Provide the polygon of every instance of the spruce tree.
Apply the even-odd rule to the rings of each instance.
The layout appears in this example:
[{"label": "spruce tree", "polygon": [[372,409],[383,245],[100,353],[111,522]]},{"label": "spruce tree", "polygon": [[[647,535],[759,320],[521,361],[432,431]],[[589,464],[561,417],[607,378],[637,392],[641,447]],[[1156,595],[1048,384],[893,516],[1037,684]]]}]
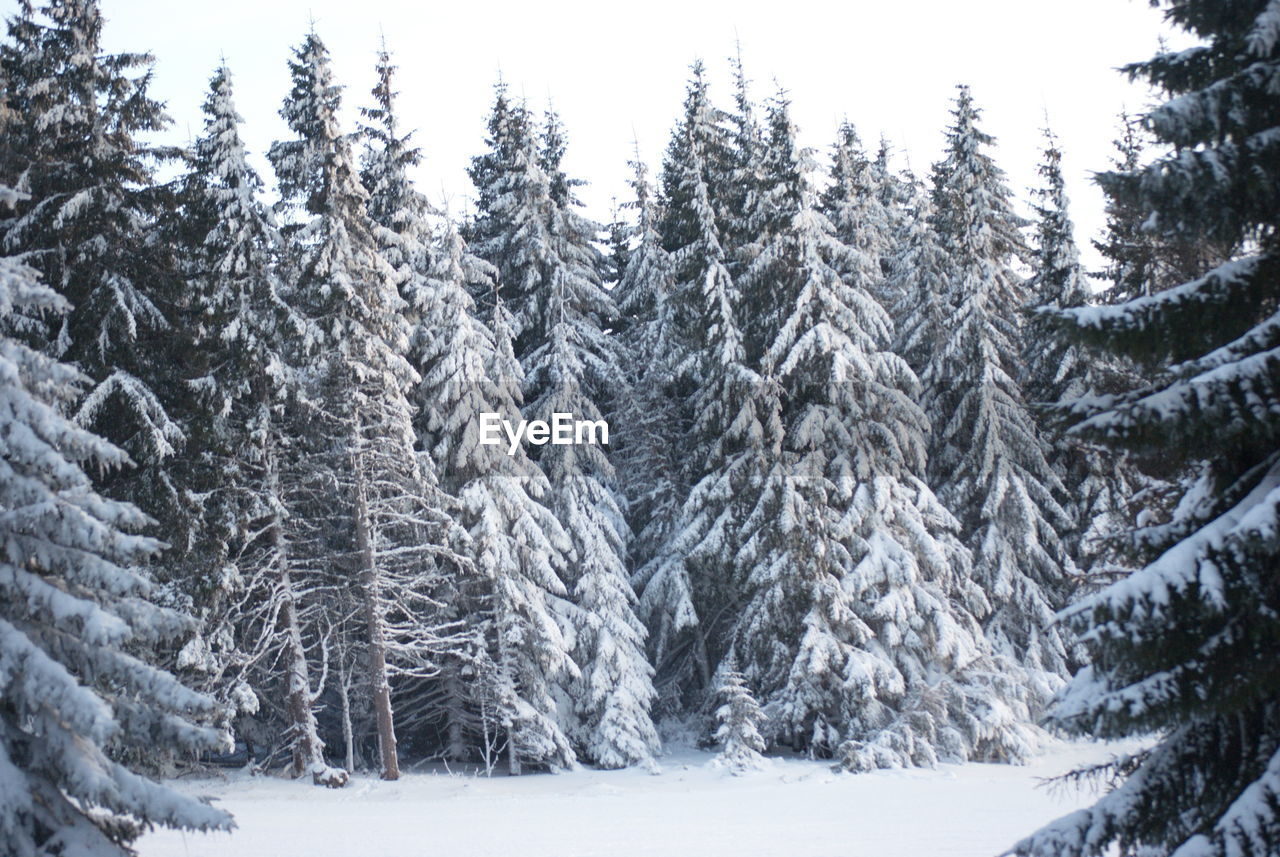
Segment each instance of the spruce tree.
[{"label": "spruce tree", "polygon": [[856,259],[862,263],[861,269],[842,272],[847,279],[865,282],[873,295],[887,305],[889,300],[883,280],[894,239],[892,218],[884,199],[887,189],[882,186],[892,180],[886,173],[887,164],[869,160],[853,125],[846,120],[840,125],[832,154],[831,182],[821,195],[821,209],[833,226],[840,241],[857,252]]},{"label": "spruce tree", "polygon": [[1133,575],[1067,609],[1065,621],[1086,640],[1091,659],[1051,710],[1050,723],[1072,734],[1111,738],[1158,735],[1148,748],[1124,760],[1115,772],[1120,783],[1092,805],[1052,823],[1010,850],[1029,857],[1079,857],[1117,852],[1215,857],[1280,853],[1280,728],[1275,641],[1280,634],[1276,530],[1280,477],[1277,467],[1277,284],[1280,280],[1280,99],[1271,83],[1280,73],[1280,23],[1273,3],[1189,0],[1161,3],[1168,21],[1198,39],[1196,46],[1126,67],[1129,74],[1153,83],[1167,98],[1145,120],[1158,141],[1172,150],[1124,178],[1138,187],[1155,234],[1193,243],[1240,248],[1204,275],[1114,306],[1063,309],[1050,313],[1066,335],[1148,363],[1151,381],[1131,392],[1080,403],[1071,433],[1118,449],[1157,454],[1181,465],[1207,460],[1169,522],[1141,528],[1134,537],[1147,565]]},{"label": "spruce tree", "polygon": [[[563,209],[571,209],[580,205],[575,195],[574,188],[584,185],[585,181],[569,177],[563,166],[563,160],[568,144],[566,130],[555,108],[549,105],[545,111],[537,147],[538,151],[536,162],[547,178],[550,198],[555,205]],[[598,224],[581,223],[595,233],[602,231]]]},{"label": "spruce tree", "polygon": [[[320,565],[339,580],[336,592],[349,592],[360,617],[365,684],[374,706],[382,778],[396,779],[399,769],[391,686],[392,675],[427,671],[442,642],[432,590],[439,583],[441,564],[457,561],[453,501],[439,488],[433,461],[415,454],[416,438],[408,395],[421,379],[407,360],[409,330],[394,270],[380,252],[377,228],[367,212],[369,196],[358,176],[350,139],[338,127],[340,88],[332,83],[327,50],[314,32],[307,35],[290,65],[294,86],[281,111],[296,139],[274,144],[269,153],[279,179],[284,209],[301,221],[292,227],[291,290],[321,335],[310,354],[301,442],[307,448],[309,472],[302,477],[307,498],[299,513],[310,518]],[[341,585],[354,578],[354,589]]]},{"label": "spruce tree", "polygon": [[1147,213],[1136,197],[1134,184],[1123,177],[1136,175],[1144,158],[1143,132],[1137,119],[1122,111],[1119,117],[1120,135],[1114,142],[1115,152],[1112,162],[1113,182],[1102,184],[1108,197],[1106,207],[1106,230],[1103,238],[1092,243],[1108,264],[1098,274],[1110,283],[1113,303],[1148,294],[1157,279],[1154,275],[1158,261],[1154,236],[1147,234],[1143,228]]},{"label": "spruce tree", "polygon": [[412,132],[402,132],[396,111],[395,66],[385,47],[379,52],[375,69],[376,83],[372,91],[373,106],[362,108],[363,123],[360,130],[365,143],[362,153],[361,181],[368,191],[367,213],[373,224],[382,255],[395,271],[398,290],[404,303],[402,311],[410,323],[422,317],[427,306],[435,299],[426,280],[433,264],[431,248],[434,238],[431,225],[436,213],[424,195],[415,188],[408,174],[422,162],[422,152],[412,145]]},{"label": "spruce tree", "polygon": [[958,526],[923,482],[926,420],[916,403],[919,383],[905,362],[889,351],[893,324],[871,292],[880,268],[838,239],[834,225],[819,211],[810,154],[797,145],[787,103],[781,96],[770,107],[769,169],[765,197],[779,205],[769,213],[773,226],[745,280],[771,283],[792,308],[764,356],[764,372],[781,387],[781,434],[769,455],[766,489],[747,519],[737,561],[745,573],[745,597],[732,643],[745,675],[769,717],[766,734],[773,742],[827,757],[841,751],[842,764],[853,769],[933,763],[939,758],[1021,758],[1029,751],[1028,713],[1014,682],[998,673],[974,614],[988,608],[982,592],[967,579],[969,556],[954,534]]},{"label": "spruce tree", "polygon": [[[626,204],[635,211],[635,224],[627,226],[616,254],[625,260],[617,267],[622,272],[612,292],[618,311],[620,335],[625,347],[632,352],[653,355],[648,365],[663,361],[667,355],[667,348],[673,346],[669,303],[673,286],[672,258],[663,247],[658,229],[661,216],[661,207],[648,176],[648,168],[637,156],[628,164],[634,173],[630,184],[635,198]],[[640,375],[640,367],[630,365],[634,378]]]},{"label": "spruce tree", "polygon": [[416,396],[421,405],[420,428],[427,451],[440,462],[442,486],[461,500],[461,522],[470,534],[471,567],[459,567],[444,597],[475,642],[443,661],[448,752],[456,758],[486,740],[490,727],[504,734],[511,773],[519,773],[523,763],[559,769],[572,766],[576,757],[556,708],[556,698],[576,673],[559,618],[572,609],[561,575],[572,544],[551,510],[548,479],[520,446],[509,453],[505,436],[500,446],[481,443],[480,418],[487,413],[512,422],[520,418],[522,372],[511,350],[509,324],[503,303],[492,300],[494,330],[479,322],[470,292],[496,289],[495,268],[470,253],[455,226],[447,222],[426,286],[430,301],[414,332],[415,350],[424,380]]},{"label": "spruce tree", "polygon": [[[413,132],[401,128],[397,111],[396,70],[389,52],[384,46],[377,55],[372,105],[362,108],[361,180],[370,194],[366,208],[383,258],[394,268],[397,288],[403,302],[400,311],[409,326],[407,358],[424,378],[407,396],[415,412],[416,451],[425,470],[438,469],[443,490],[454,497],[462,484],[448,475],[449,463],[438,457],[426,432],[427,416],[438,406],[425,379],[424,355],[441,344],[432,340],[440,329],[442,308],[453,301],[454,264],[472,276],[456,282],[481,282],[486,267],[448,237],[444,246],[437,246],[436,225],[442,218],[410,179],[410,171],[422,163],[423,153],[413,145]],[[432,597],[438,602],[439,618],[452,630],[448,639],[415,669],[400,670],[395,702],[406,711],[400,727],[413,734],[444,722],[446,751],[453,759],[464,759],[476,746],[477,735],[473,687],[468,687],[463,672],[474,678],[486,653],[483,643],[483,605],[476,599],[483,586],[474,581],[476,553],[464,550],[469,563],[446,565]],[[478,419],[478,413],[458,412],[450,421]],[[468,526],[460,509],[459,525]],[[438,258],[439,253],[451,254],[448,259]],[[477,359],[463,354],[462,361]]]},{"label": "spruce tree", "polygon": [[733,109],[724,115],[727,128],[724,172],[719,182],[712,182],[713,192],[722,198],[724,242],[731,274],[737,277],[750,261],[752,245],[761,226],[760,222],[767,142],[767,134],[761,126],[750,91],[750,81],[747,77],[739,43],[736,54],[730,61],[734,86]]},{"label": "spruce tree", "polygon": [[923,383],[922,404],[931,421],[940,414],[936,400],[939,387],[928,374],[934,349],[949,336],[947,286],[950,260],[941,243],[933,222],[933,203],[927,190],[920,181],[912,180],[905,184],[903,194],[906,216],[894,234],[893,248],[887,259],[886,290],[892,302],[887,306],[896,322],[893,350],[905,359]]},{"label": "spruce tree", "polygon": [[[1127,503],[1143,481],[1126,456],[1110,456],[1097,447],[1063,437],[1054,425],[1046,433],[1053,447],[1049,459],[1063,479],[1074,529],[1063,534],[1076,567],[1083,573],[1118,560],[1118,550],[1108,535],[1127,528]],[[1093,301],[1076,245],[1061,166],[1062,155],[1052,131],[1045,129],[1046,142],[1040,172],[1043,183],[1036,190],[1036,218],[1032,260],[1033,275],[1028,284],[1035,308],[1054,309],[1083,306]],[[1074,401],[1087,396],[1114,392],[1130,385],[1125,365],[1084,349],[1081,345],[1052,335],[1043,322],[1032,321],[1025,338],[1026,377],[1023,388],[1030,403],[1044,408],[1047,404],[1069,409]]]},{"label": "spruce tree", "polygon": [[149,92],[151,56],[132,53],[107,54],[102,48],[103,20],[96,0],[60,0],[36,9],[26,2],[9,24],[9,39],[0,51],[11,119],[5,132],[3,163],[10,172],[0,178],[31,196],[1,228],[4,252],[23,255],[73,307],[26,337],[31,343],[82,370],[93,382],[75,409],[75,420],[121,446],[139,466],[103,474],[99,485],[108,495],[133,502],[163,524],[165,540],[180,554],[188,549],[194,509],[169,480],[165,468],[185,442],[183,431],[170,412],[186,392],[165,380],[188,354],[182,331],[171,323],[183,300],[167,243],[152,238],[172,205],[153,174],[174,153],[143,141],[144,136],[167,127],[168,119]]},{"label": "spruce tree", "polygon": [[[1026,285],[1034,306],[1058,308],[1083,306],[1089,299],[1089,289],[1074,235],[1074,228],[1069,211],[1061,162],[1062,153],[1051,130],[1046,127],[1042,162],[1039,171],[1043,184],[1034,191],[1037,200],[1034,238],[1031,256],[1033,275]],[[1027,371],[1024,387],[1029,401],[1043,403],[1078,396],[1090,386],[1088,359],[1077,345],[1057,338],[1031,335],[1027,337],[1026,357]]]},{"label": "spruce tree", "polygon": [[712,738],[721,745],[721,751],[712,762],[727,768],[736,775],[761,767],[764,762],[765,743],[760,731],[765,718],[740,672],[733,668],[732,660],[728,659],[718,671],[716,679],[716,694],[721,703],[715,710],[716,729]]},{"label": "spruce tree", "polygon": [[722,197],[727,143],[720,112],[710,103],[701,63],[695,65],[686,97],[684,115],[670,142],[662,173],[662,216],[659,231],[672,263],[672,287],[668,303],[672,343],[670,396],[683,404],[678,413],[681,470],[679,483],[689,486],[663,546],[635,575],[641,590],[641,609],[655,638],[654,657],[673,694],[693,698],[709,693],[716,663],[725,650],[733,613],[726,601],[731,588],[735,534],[724,532],[749,500],[736,492],[744,486],[744,466],[763,460],[759,452],[765,441],[755,393],[761,389],[759,375],[747,365],[742,334],[736,319],[739,296],[728,267],[729,260],[722,239],[725,204],[711,195],[714,186]]},{"label": "spruce tree", "polygon": [[[190,440],[186,455],[171,470],[176,485],[207,498],[189,549],[173,559],[179,567],[177,587],[209,622],[183,660],[192,661],[197,648],[202,657],[189,665],[202,672],[216,673],[235,657],[221,645],[230,640],[211,627],[220,623],[223,600],[240,586],[233,558],[245,524],[243,504],[251,501],[255,492],[238,457],[246,434],[228,417],[261,366],[252,362],[253,342],[260,328],[256,314],[251,329],[240,326],[242,305],[260,282],[274,291],[274,226],[257,197],[262,183],[247,164],[233,103],[230,71],[222,65],[215,72],[204,104],[205,128],[189,154],[189,170],[177,184],[180,232],[172,228],[166,237],[179,249],[182,273],[189,285],[192,356],[185,382],[194,392],[180,416]],[[223,333],[230,339],[243,339],[230,349],[223,343]],[[241,345],[249,345],[246,355],[238,352]]]},{"label": "spruce tree", "polygon": [[[625,384],[616,339],[606,334],[618,313],[600,278],[604,260],[593,244],[600,227],[580,214],[572,189],[580,183],[566,176],[561,162],[567,146],[564,131],[554,112],[549,112],[539,140],[526,117],[512,123],[514,159],[502,162],[496,145],[489,163],[501,171],[500,184],[482,214],[491,237],[484,247],[511,288],[509,302],[521,325],[516,354],[524,371],[524,417],[551,423],[557,413],[593,423],[601,422]],[[634,598],[625,561],[629,532],[619,505],[612,462],[598,443],[543,445],[533,454],[549,481],[552,508],[574,545],[566,580],[578,609],[564,617],[573,623],[574,655],[582,675],[569,690],[579,722],[574,733],[587,758],[610,768],[648,760],[658,742],[648,712],[653,696],[651,670],[644,656],[644,629],[635,615]],[[504,99],[500,91],[492,128],[499,123]]]},{"label": "spruce tree", "polygon": [[[523,104],[513,104],[502,81],[495,86],[495,98],[487,123],[486,152],[472,159],[468,173],[476,192],[476,212],[463,234],[475,254],[495,266],[499,288],[480,291],[473,295],[484,319],[490,320],[495,299],[501,298],[516,305],[515,323],[521,324],[518,308],[524,303],[524,284],[517,279],[518,274],[509,265],[515,256],[506,245],[511,237],[499,212],[502,206],[518,198],[524,192],[517,184],[526,174],[527,168],[536,166],[537,156],[531,114]],[[518,325],[514,333],[520,334]]]},{"label": "spruce tree", "polygon": [[[527,106],[510,102],[500,82],[489,122],[488,152],[473,159],[470,173],[479,198],[473,248],[499,273],[493,320],[504,377],[518,379],[524,418],[551,421],[553,411],[586,406],[599,419],[599,411],[592,400],[583,396],[583,354],[609,354],[595,325],[613,312],[599,279],[601,257],[588,238],[595,226],[570,210],[573,184],[560,168],[565,146],[562,127],[553,112],[541,137]],[[613,522],[619,520],[606,505],[589,514],[579,502],[612,504],[612,495],[567,489],[562,483],[585,475],[594,482],[595,473],[582,474],[575,461],[549,446],[546,462],[538,462],[549,483],[547,501],[570,540],[564,561],[541,583],[555,599],[553,609],[561,628],[553,644],[561,647],[530,691],[539,695],[538,711],[558,727],[557,740],[582,741],[574,717],[556,714],[578,706],[583,653],[570,651],[588,617],[576,606],[577,562],[606,560],[623,546]],[[580,557],[585,535],[605,556]],[[577,756],[569,749],[551,762],[553,768],[571,765]],[[570,525],[580,523],[587,513],[595,525],[576,535]],[[602,457],[587,463],[590,469],[606,462]]]},{"label": "spruce tree", "polygon": [[[0,502],[5,510],[0,565],[0,643],[0,838],[14,857],[69,853],[126,856],[134,853],[131,844],[151,824],[190,830],[229,830],[233,825],[228,813],[143,777],[119,759],[162,752],[195,753],[225,750],[226,735],[202,723],[218,713],[214,701],[187,688],[168,673],[137,656],[137,652],[171,644],[192,630],[189,618],[154,605],[155,586],[131,567],[159,550],[159,542],[134,534],[149,521],[136,507],[106,499],[96,492],[83,467],[114,468],[129,466],[129,457],[119,448],[70,422],[63,414],[89,380],[82,373],[19,342],[11,334],[37,318],[66,314],[69,302],[41,282],[37,270],[16,259],[0,259],[0,434],[4,436],[0,480]],[[0,200],[11,202],[20,195],[0,185]]]},{"label": "spruce tree", "polygon": [[[202,674],[213,691],[246,714],[256,713],[259,698],[271,698],[276,687],[283,689],[281,713],[295,777],[310,773],[317,784],[340,786],[348,772],[327,766],[318,727],[312,663],[315,630],[314,577],[301,561],[289,492],[297,469],[290,436],[296,425],[291,403],[301,393],[297,358],[321,335],[290,302],[276,267],[282,244],[273,215],[261,200],[262,181],[249,164],[240,134],[230,72],[224,65],[215,72],[204,106],[205,128],[193,147],[191,170],[181,183],[180,201],[186,277],[190,287],[193,348],[192,404],[186,416],[192,441],[184,463],[189,490],[205,498],[201,540],[188,561],[182,586],[202,609],[205,622],[200,639],[178,659]],[[274,667],[284,664],[283,682]]]},{"label": "spruce tree", "polygon": [[[946,336],[934,343],[921,374],[931,401],[934,430],[929,457],[930,477],[942,502],[960,518],[962,538],[973,554],[975,578],[990,602],[990,612],[980,618],[998,653],[1027,665],[1029,683],[1044,703],[1071,671],[1071,646],[1053,619],[1070,591],[1071,564],[1059,533],[1072,525],[1060,501],[1063,484],[1046,458],[1047,448],[1022,396],[1019,311],[1027,302],[1024,283],[1013,267],[1015,256],[1023,251],[1019,219],[1013,212],[1004,176],[985,149],[994,141],[977,127],[979,114],[967,87],[961,86],[948,133],[946,157],[933,168],[934,224],[947,265],[941,302]],[[929,294],[918,294],[920,304],[935,298]]]},{"label": "spruce tree", "polygon": [[1114,142],[1115,151],[1111,170],[1097,175],[1096,179],[1107,197],[1105,235],[1093,244],[1106,261],[1106,266],[1097,274],[1111,284],[1110,301],[1116,302],[1151,294],[1201,276],[1233,249],[1212,235],[1191,235],[1153,226],[1144,190],[1140,186],[1142,168],[1156,156],[1148,151],[1153,138],[1141,119],[1122,112],[1120,116],[1120,135]]},{"label": "spruce tree", "polygon": [[[887,277],[889,269],[889,260],[897,236],[901,234],[912,215],[910,204],[912,196],[911,191],[916,180],[909,170],[902,174],[896,173],[891,166],[892,149],[887,138],[881,135],[875,158],[871,161],[870,183],[876,188],[880,207],[886,216],[887,230],[886,238],[887,244],[886,253],[881,255],[881,267]],[[890,304],[899,296],[891,294],[885,303]]]},{"label": "spruce tree", "polygon": [[[622,491],[627,500],[627,520],[633,535],[629,548],[630,567],[645,575],[676,525],[685,490],[681,457],[681,402],[675,394],[679,350],[674,327],[671,299],[674,286],[673,258],[663,249],[657,229],[660,213],[642,161],[632,161],[635,219],[633,248],[628,253],[625,271],[613,293],[620,312],[620,341],[628,383],[616,409],[618,426],[625,426],[615,456]],[[649,639],[650,652],[665,654],[668,650],[670,625],[661,625]],[[654,591],[641,607],[647,614],[665,598]],[[662,655],[654,659],[661,665]]]},{"label": "spruce tree", "polygon": [[[602,447],[593,443],[543,447],[537,459],[551,482],[554,510],[573,541],[577,561],[570,567],[574,598],[583,613],[575,653],[583,675],[574,692],[584,755],[603,767],[619,767],[651,760],[659,742],[649,714],[653,699],[652,670],[645,656],[645,628],[637,617],[626,557],[630,534],[619,503],[614,466]],[[607,334],[619,312],[601,282],[602,261],[592,245],[599,226],[581,216],[571,190],[579,182],[566,178],[561,167],[565,136],[554,114],[549,114],[543,137],[543,160],[551,180],[552,220],[549,227],[559,265],[543,287],[553,291],[543,308],[541,343],[522,360],[527,371],[525,415],[548,421],[557,413],[573,415],[576,420],[601,421],[627,387],[616,338]]]},{"label": "spruce tree", "polygon": [[610,219],[605,226],[607,250],[602,277],[612,288],[616,288],[625,275],[627,260],[630,255],[631,226],[624,218],[622,207],[615,198],[611,198]]},{"label": "spruce tree", "polygon": [[678,286],[674,306],[682,334],[691,338],[700,315],[695,282],[699,284],[707,262],[706,254],[698,249],[712,235],[725,253],[727,223],[730,217],[727,198],[731,192],[727,178],[731,169],[732,141],[726,126],[728,116],[712,103],[704,65],[700,61],[693,64],[683,106],[683,114],[669,141],[660,178],[661,216],[658,226],[663,248],[674,256]]},{"label": "spruce tree", "polygon": [[[550,507],[550,484],[522,446],[508,451],[506,437],[498,447],[480,443],[482,413],[514,422],[521,418],[523,371],[512,348],[511,319],[498,293],[498,269],[470,252],[454,224],[446,222],[424,292],[429,298],[413,338],[424,381],[418,394],[422,409],[421,429],[429,450],[440,462],[443,485],[462,500],[462,522],[470,534],[474,570],[451,585],[463,606],[458,617],[478,640],[478,648],[459,653],[445,679],[450,749],[456,755],[479,732],[481,740],[491,724],[504,732],[511,773],[519,773],[524,763],[560,770],[576,764],[567,726],[556,708],[579,671],[570,654],[564,619],[574,611],[564,579],[572,544]],[[481,323],[471,294],[482,295],[493,328]],[[492,240],[500,240],[497,219],[485,222]],[[504,95],[500,92],[496,112],[507,110]],[[496,159],[492,163],[495,181],[501,168]]]}]

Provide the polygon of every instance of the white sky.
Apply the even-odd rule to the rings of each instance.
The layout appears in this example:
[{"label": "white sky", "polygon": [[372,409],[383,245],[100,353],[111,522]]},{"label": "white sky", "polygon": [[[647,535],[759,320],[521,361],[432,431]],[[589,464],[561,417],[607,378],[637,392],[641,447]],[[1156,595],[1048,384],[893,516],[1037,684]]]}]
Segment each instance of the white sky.
[{"label": "white sky", "polygon": [[[457,212],[472,192],[464,168],[483,147],[484,124],[498,73],[538,111],[551,96],[569,132],[568,170],[592,183],[580,192],[592,217],[607,221],[612,197],[626,200],[633,138],[655,174],[683,96],[689,63],[701,56],[710,67],[716,100],[730,107],[728,59],[738,38],[759,101],[773,92],[775,79],[789,90],[803,142],[825,153],[843,115],[854,121],[870,149],[883,131],[898,150],[897,167],[909,164],[921,175],[939,155],[956,82],[969,83],[997,144],[996,155],[1021,199],[1035,182],[1045,110],[1061,141],[1080,242],[1094,263],[1088,240],[1102,227],[1102,199],[1088,175],[1108,166],[1119,109],[1142,110],[1151,100],[1143,86],[1129,84],[1114,68],[1152,55],[1164,26],[1144,0],[779,0],[773,2],[656,0],[643,4],[541,0],[438,3],[419,0],[103,0],[108,50],[151,50],[157,59],[153,94],[168,104],[176,142],[198,133],[206,82],[222,53],[233,70],[246,141],[258,156],[287,131],[276,113],[289,87],[287,60],[312,20],[332,53],[348,116],[368,101],[375,52],[383,31],[399,65],[400,112],[427,156],[419,184],[434,200],[448,197]],[[14,0],[0,0],[6,18],[17,9]],[[264,159],[256,162],[270,181]]]}]

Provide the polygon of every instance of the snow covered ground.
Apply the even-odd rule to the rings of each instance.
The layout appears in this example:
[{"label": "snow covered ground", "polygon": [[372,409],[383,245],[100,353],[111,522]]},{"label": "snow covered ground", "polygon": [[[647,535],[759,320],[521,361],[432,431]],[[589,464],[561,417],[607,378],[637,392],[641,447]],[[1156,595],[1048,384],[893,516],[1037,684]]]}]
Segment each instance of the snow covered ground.
[{"label": "snow covered ground", "polygon": [[660,775],[636,770],[486,778],[439,772],[410,773],[394,784],[359,776],[343,790],[325,790],[305,782],[237,775],[225,780],[181,781],[181,790],[212,796],[235,814],[240,829],[231,834],[205,835],[158,831],[140,840],[141,857],[569,857],[992,857],[1044,822],[1093,801],[1090,791],[1040,787],[1040,779],[1134,748],[1128,745],[1060,744],[1028,766],[969,764],[855,775],[833,773],[826,764],[802,760],[771,760],[768,769],[735,777],[708,764],[712,754],[683,749],[665,757]]}]

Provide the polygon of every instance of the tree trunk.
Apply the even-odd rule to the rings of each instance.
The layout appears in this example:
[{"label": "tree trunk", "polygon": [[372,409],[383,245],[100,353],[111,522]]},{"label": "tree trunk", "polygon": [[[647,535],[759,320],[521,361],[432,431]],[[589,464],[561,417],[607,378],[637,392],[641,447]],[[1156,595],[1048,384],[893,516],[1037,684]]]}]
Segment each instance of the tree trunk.
[{"label": "tree trunk", "polygon": [[713,678],[706,646],[706,639],[701,624],[693,628],[694,638],[693,644],[695,661],[703,689],[707,691],[712,691]]},{"label": "tree trunk", "polygon": [[[346,784],[348,776],[347,771],[330,769],[324,761],[324,745],[319,735],[312,705],[309,669],[298,617],[297,595],[290,571],[290,561],[282,514],[278,508],[273,514],[271,526],[281,609],[278,614],[285,638],[288,677],[286,706],[292,742],[292,770],[295,778],[311,772],[315,784],[337,788]],[[276,504],[282,503],[277,466],[273,449],[267,449],[268,490]]]},{"label": "tree trunk", "polygon": [[508,732],[508,763],[510,776],[520,776],[522,773],[522,767],[515,745],[515,738],[512,730]]},{"label": "tree trunk", "polygon": [[450,672],[444,681],[447,699],[445,712],[447,724],[445,753],[447,760],[460,761],[466,758],[466,748],[464,736],[464,702],[461,681],[455,673]]},{"label": "tree trunk", "polygon": [[344,654],[339,676],[339,687],[343,734],[345,749],[345,766],[348,771],[355,770],[353,731],[351,713],[349,680],[350,676],[350,668],[346,663]]},{"label": "tree trunk", "polygon": [[380,594],[363,461],[359,450],[360,438],[356,437],[357,448],[353,455],[353,467],[356,483],[355,528],[365,614],[368,630],[370,683],[377,728],[382,780],[396,780],[399,776],[398,757],[386,662],[386,638],[379,604]]},{"label": "tree trunk", "polygon": [[[498,659],[501,672],[499,680],[500,691],[514,693],[513,669],[509,661],[503,628],[504,623],[500,622],[498,628],[497,642],[498,646]],[[516,724],[511,718],[512,710],[506,711],[507,748],[509,776],[519,776],[522,772],[522,766],[516,746]]]},{"label": "tree trunk", "polygon": [[280,614],[286,637],[288,672],[287,709],[289,713],[292,742],[293,770],[296,777],[311,771],[317,762],[322,760],[323,750],[311,705],[309,672],[296,615],[296,603],[288,568],[281,568],[279,572],[282,602]]}]

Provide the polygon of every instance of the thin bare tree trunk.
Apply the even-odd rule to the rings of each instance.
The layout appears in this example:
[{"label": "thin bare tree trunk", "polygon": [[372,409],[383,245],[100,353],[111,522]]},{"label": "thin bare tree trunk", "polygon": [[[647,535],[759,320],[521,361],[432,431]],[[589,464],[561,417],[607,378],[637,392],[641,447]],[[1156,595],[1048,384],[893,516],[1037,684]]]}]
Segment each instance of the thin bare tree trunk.
[{"label": "thin bare tree trunk", "polygon": [[[519,776],[522,772],[522,766],[516,746],[516,739],[515,734],[516,726],[513,722],[507,725],[508,770],[510,776]],[[503,688],[507,689],[505,683],[511,676],[513,671],[509,662],[503,632],[500,624],[498,631],[498,649],[499,663],[502,674],[501,678]]]},{"label": "thin bare tree trunk", "polygon": [[706,645],[706,640],[701,625],[694,628],[694,656],[703,688],[709,690],[712,686],[712,675]]},{"label": "thin bare tree trunk", "polygon": [[357,445],[353,458],[356,486],[355,527],[365,614],[368,631],[370,681],[376,718],[381,767],[381,778],[385,780],[397,780],[400,774],[387,668],[385,630],[378,604],[380,595],[368,501],[366,482],[361,454]]},{"label": "thin bare tree trunk", "polygon": [[515,745],[514,735],[509,731],[508,738],[508,757],[509,775],[514,776],[520,776],[522,773],[522,766]]},{"label": "thin bare tree trunk", "polygon": [[[273,513],[271,528],[281,608],[279,614],[286,642],[286,658],[288,677],[286,708],[292,740],[292,770],[295,777],[311,772],[314,784],[338,787],[347,784],[347,771],[333,771],[324,761],[324,744],[320,737],[312,705],[310,673],[298,618],[297,594],[290,571],[289,547],[285,536],[282,512],[277,508]],[[282,502],[277,464],[273,448],[267,448],[268,489],[274,502]]]},{"label": "thin bare tree trunk", "polygon": [[292,581],[286,566],[279,569],[282,603],[280,614],[286,637],[288,672],[287,709],[289,713],[292,742],[293,770],[296,777],[312,771],[323,762],[323,748],[311,706],[310,676],[297,619],[296,601],[292,588]]},{"label": "thin bare tree trunk", "polygon": [[451,671],[445,680],[447,732],[445,757],[456,762],[464,759],[466,755],[463,727],[463,700],[461,683],[455,674]]},{"label": "thin bare tree trunk", "polygon": [[355,770],[353,731],[350,700],[350,668],[345,659],[345,654],[340,663],[339,686],[343,735],[345,747],[345,766],[348,771]]}]

